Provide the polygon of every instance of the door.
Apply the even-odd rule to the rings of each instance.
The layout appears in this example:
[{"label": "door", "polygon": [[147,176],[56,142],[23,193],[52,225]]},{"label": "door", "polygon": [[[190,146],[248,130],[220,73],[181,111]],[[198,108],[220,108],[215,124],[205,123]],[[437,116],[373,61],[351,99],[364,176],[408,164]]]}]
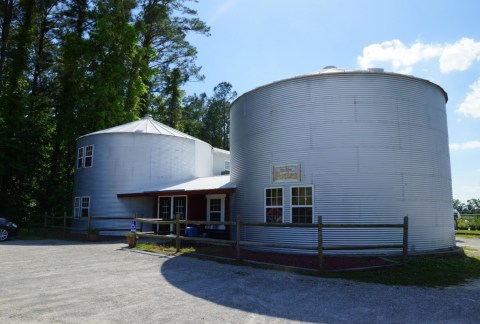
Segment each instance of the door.
[{"label": "door", "polygon": [[[159,197],[158,210],[157,218],[164,220],[170,220],[171,218],[171,197]],[[160,233],[165,234],[165,232],[170,232],[170,226],[163,225],[157,225],[157,233]]]},{"label": "door", "polygon": [[[158,206],[158,211],[157,218],[165,220],[175,220],[177,215],[179,215],[181,220],[185,220],[187,213],[187,196],[174,196],[172,197],[159,197]],[[173,224],[167,227],[163,226],[157,225],[157,232],[166,232],[175,233],[175,228]],[[185,225],[181,225],[181,229],[185,229]]]},{"label": "door", "polygon": [[[181,220],[185,220],[187,211],[186,204],[186,200],[187,200],[185,196],[178,196],[176,197],[172,197],[173,207],[172,212],[171,219],[176,219],[177,216],[179,216]],[[184,233],[186,225],[182,224],[180,227],[181,235]],[[170,227],[170,231],[175,233],[175,229],[173,224]]]}]

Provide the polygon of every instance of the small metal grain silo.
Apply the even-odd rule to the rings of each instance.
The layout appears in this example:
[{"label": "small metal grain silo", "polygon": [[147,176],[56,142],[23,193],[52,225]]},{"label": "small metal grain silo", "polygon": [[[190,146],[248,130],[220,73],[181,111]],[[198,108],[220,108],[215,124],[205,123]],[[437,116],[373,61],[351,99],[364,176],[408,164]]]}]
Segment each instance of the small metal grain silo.
[{"label": "small metal grain silo", "polygon": [[[432,82],[411,76],[383,72],[382,68],[362,71],[342,70],[330,67],[316,73],[290,78],[262,86],[246,93],[235,100],[231,107],[231,181],[237,185],[234,213],[244,221],[259,222],[316,222],[320,214],[324,223],[402,223],[404,215],[409,217],[409,252],[432,251],[452,248],[455,244],[451,201],[452,197],[446,110],[447,94],[442,88]],[[325,245],[398,244],[401,240],[401,231],[390,229],[330,229],[325,232]],[[315,229],[289,228],[262,228],[248,227],[242,230],[242,239],[274,244],[317,245],[317,235]],[[396,253],[392,251],[376,250],[364,253]]]},{"label": "small metal grain silo", "polygon": [[[150,198],[146,197],[124,198],[117,198],[118,193],[141,191],[146,188],[166,183],[202,177],[213,176],[212,170],[213,158],[211,145],[156,121],[150,115],[146,115],[143,119],[133,122],[85,135],[78,138],[77,143],[77,159],[75,169],[74,194],[74,215],[80,218],[77,222],[78,228],[85,228],[85,222],[86,216],[133,217],[135,214],[139,216],[151,217],[153,206]],[[96,226],[108,228],[116,227],[129,228],[129,223],[118,221],[110,221],[102,226],[98,220]]]}]

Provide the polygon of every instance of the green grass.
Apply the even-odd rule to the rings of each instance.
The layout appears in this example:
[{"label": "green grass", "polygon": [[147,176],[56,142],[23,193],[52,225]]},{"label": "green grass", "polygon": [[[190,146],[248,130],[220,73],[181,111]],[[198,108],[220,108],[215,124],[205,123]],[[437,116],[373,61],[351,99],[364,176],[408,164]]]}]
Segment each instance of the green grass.
[{"label": "green grass", "polygon": [[[464,283],[471,279],[475,279],[480,278],[480,256],[478,256],[478,250],[472,249],[465,249],[465,255],[438,257],[422,256],[424,257],[409,257],[408,268],[398,267],[364,271],[320,273],[282,268],[282,266],[255,265],[254,267],[273,269],[283,269],[290,272],[297,272],[305,274],[329,278],[337,278],[353,280],[363,282],[391,285],[424,286],[422,287],[441,287],[452,286]],[[171,255],[175,254],[175,247],[170,244],[158,244],[148,243],[137,245],[137,249],[158,253],[162,253]],[[179,254],[184,254],[188,256],[201,257],[196,251],[194,247],[182,248]],[[228,261],[224,259],[216,261],[218,262],[240,265],[244,266],[248,264],[234,260]]]},{"label": "green grass", "polygon": [[411,257],[407,268],[395,268],[356,272],[330,273],[322,276],[355,280],[365,282],[393,285],[409,285],[429,287],[443,287],[456,285],[464,283],[471,279],[475,279],[480,278],[480,258],[473,255],[469,255],[468,250],[466,256],[432,257]]},{"label": "green grass", "polygon": [[[145,251],[156,253],[161,253],[165,254],[170,255],[176,254],[176,250],[175,246],[171,244],[148,243],[145,243],[141,244],[137,244],[135,248],[140,250]],[[196,251],[194,247],[183,247],[178,254],[193,253],[197,252]]]},{"label": "green grass", "polygon": [[456,236],[467,238],[480,238],[480,231],[478,230],[456,230],[455,233]]}]

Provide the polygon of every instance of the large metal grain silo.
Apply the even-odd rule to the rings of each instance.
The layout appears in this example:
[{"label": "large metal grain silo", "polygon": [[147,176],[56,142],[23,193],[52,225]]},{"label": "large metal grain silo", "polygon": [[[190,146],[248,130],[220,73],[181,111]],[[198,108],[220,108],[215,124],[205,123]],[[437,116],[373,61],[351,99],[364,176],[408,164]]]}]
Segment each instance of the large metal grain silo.
[{"label": "large metal grain silo", "polygon": [[[144,119],[82,136],[77,141],[77,159],[75,169],[74,196],[74,214],[78,219],[75,225],[80,229],[84,229],[86,220],[88,215],[98,217],[106,216],[131,218],[135,215],[147,217],[152,217],[154,206],[150,197],[117,198],[118,193],[142,191],[147,188],[177,181],[202,177],[212,176],[212,147],[206,143],[154,120],[147,114]],[[94,225],[95,227],[114,228],[129,228],[129,222],[115,221],[110,220],[102,224],[99,220]]]},{"label": "large metal grain silo", "polygon": [[[446,110],[447,93],[434,83],[415,77],[392,73],[384,73],[382,69],[355,71],[326,68],[320,72],[279,81],[254,89],[237,98],[231,107],[231,180],[237,187],[234,211],[243,221],[296,223],[307,222],[316,223],[320,214],[324,223],[402,223],[404,215],[409,217],[409,252],[442,250],[454,247],[454,229],[451,204],[452,198]],[[325,245],[397,244],[402,241],[401,231],[392,229],[330,229],[325,232]],[[242,239],[267,243],[315,246],[317,241],[317,230],[296,228],[262,228],[249,227],[242,229]],[[392,251],[376,250],[361,253],[396,253]]]}]

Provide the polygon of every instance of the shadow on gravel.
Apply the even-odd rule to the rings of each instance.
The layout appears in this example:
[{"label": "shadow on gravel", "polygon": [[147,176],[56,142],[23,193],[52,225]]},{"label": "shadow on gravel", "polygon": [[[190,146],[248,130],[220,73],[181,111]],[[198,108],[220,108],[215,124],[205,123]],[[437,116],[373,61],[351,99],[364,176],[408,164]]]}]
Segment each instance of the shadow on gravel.
[{"label": "shadow on gravel", "polygon": [[[289,320],[316,322],[320,319],[325,320],[325,314],[317,309],[307,309],[308,303],[304,303],[306,298],[310,299],[322,291],[325,284],[325,279],[298,275],[292,276],[289,272],[257,269],[246,267],[239,267],[183,256],[178,256],[165,261],[160,269],[160,274],[172,285],[188,294],[222,306],[256,314],[281,318]],[[232,319],[232,322],[242,322],[242,319]],[[195,314],[192,314],[192,322],[195,322]],[[192,262],[196,265],[192,269]]]},{"label": "shadow on gravel", "polygon": [[[392,286],[392,279],[386,286],[346,280],[339,280],[301,275],[293,275],[287,271],[279,271],[245,267],[182,256],[177,256],[165,261],[159,269],[163,278],[173,286],[193,296],[222,306],[247,312],[289,320],[313,322],[338,322],[340,314],[332,310],[341,310],[354,318],[359,315],[354,309],[355,307],[373,309],[383,312],[387,319],[394,301],[401,299],[405,312],[416,311],[417,307],[409,304],[410,297],[404,296],[405,292],[425,293],[428,289],[428,298],[421,298],[416,301],[425,305],[418,308],[430,307],[430,294],[438,294],[443,297],[434,298],[437,309],[458,311],[455,299],[445,298],[438,287],[446,287],[452,284],[470,284],[465,279],[479,278],[480,260],[473,258],[463,258],[457,257],[441,258],[435,263],[421,259],[414,261],[409,271],[399,270],[394,273],[398,280],[397,284],[409,283],[410,287]],[[420,285],[429,280],[437,284],[426,287],[412,287],[411,285]],[[379,283],[375,278],[380,272],[372,271],[366,274],[372,276],[372,281]],[[232,322],[242,322],[242,319],[232,319]],[[447,280],[449,284],[442,284],[442,280]],[[416,315],[426,315],[423,311]],[[352,278],[356,275],[361,273],[352,273]],[[191,322],[195,322],[194,313]],[[398,317],[397,322],[403,322]],[[380,293],[385,295],[379,298]]]}]

